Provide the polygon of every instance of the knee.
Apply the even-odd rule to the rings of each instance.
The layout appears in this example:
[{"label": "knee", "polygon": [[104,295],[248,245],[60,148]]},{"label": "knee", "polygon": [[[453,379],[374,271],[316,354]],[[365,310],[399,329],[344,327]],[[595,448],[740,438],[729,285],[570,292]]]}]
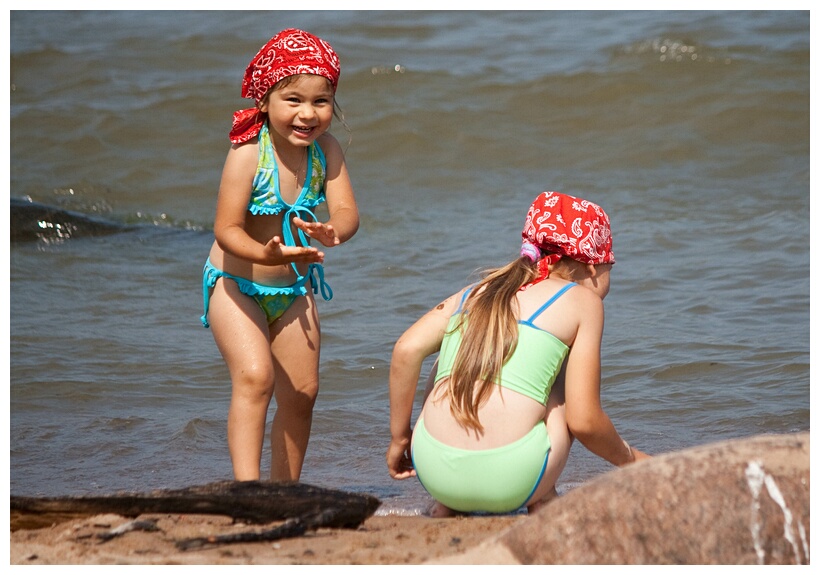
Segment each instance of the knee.
[{"label": "knee", "polygon": [[234,389],[234,393],[240,393],[251,398],[269,401],[273,395],[274,389],[274,373],[272,367],[268,366],[251,364],[242,367],[232,378],[232,382]]},{"label": "knee", "polygon": [[313,410],[318,394],[318,381],[301,382],[299,386],[294,386],[283,381],[277,383],[274,391],[278,405],[285,406],[291,413],[309,415]]}]

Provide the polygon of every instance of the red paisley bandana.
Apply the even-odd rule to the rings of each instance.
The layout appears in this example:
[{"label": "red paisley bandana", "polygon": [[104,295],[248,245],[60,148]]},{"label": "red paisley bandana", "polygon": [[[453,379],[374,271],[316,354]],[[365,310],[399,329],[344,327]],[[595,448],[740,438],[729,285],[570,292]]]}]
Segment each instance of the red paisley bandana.
[{"label": "red paisley bandana", "polygon": [[522,233],[521,257],[528,257],[539,264],[539,280],[544,279],[549,275],[548,265],[556,263],[561,257],[566,256],[585,263],[596,264],[614,264],[615,260],[612,250],[612,241],[609,217],[600,206],[589,201],[564,194],[549,191],[541,193],[530,206]]},{"label": "red paisley bandana", "polygon": [[[262,47],[247,67],[244,75],[241,94],[243,98],[253,98],[258,104],[276,83],[285,78],[300,74],[312,74],[327,78],[331,83],[335,92],[338,83],[340,71],[339,59],[330,45],[323,40],[305,31],[291,28],[281,31]],[[267,116],[255,107],[234,112],[233,127],[230,133],[230,141],[237,144],[245,142],[256,137]]]}]

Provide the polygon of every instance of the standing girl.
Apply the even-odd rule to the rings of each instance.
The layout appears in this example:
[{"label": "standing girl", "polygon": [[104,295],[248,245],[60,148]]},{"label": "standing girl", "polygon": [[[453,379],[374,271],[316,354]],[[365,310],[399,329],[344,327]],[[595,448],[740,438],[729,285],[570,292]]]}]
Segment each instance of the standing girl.
[{"label": "standing girl", "polygon": [[[333,296],[323,273],[324,253],[309,245],[310,237],[329,248],[350,239],[358,229],[359,215],[341,146],[328,132],[336,108],[335,95],[340,73],[339,58],[327,42],[302,30],[285,29],[265,44],[247,66],[242,85],[242,97],[255,99],[256,107],[235,112],[231,141],[220,184],[214,227],[215,238],[203,274],[204,307],[203,326],[209,327],[231,374],[232,392],[228,418],[228,441],[235,480],[259,480],[267,413],[272,397],[277,406],[270,432],[272,458],[270,477],[272,481],[298,481],[309,440],[313,407],[318,393],[320,325],[313,293],[320,293],[327,301]],[[320,223],[313,210],[325,201],[330,220]]]},{"label": "standing girl", "polygon": [[[577,437],[589,450],[614,464],[624,465],[647,456],[622,440],[600,403],[600,349],[604,318],[603,299],[608,294],[610,270],[614,261],[608,215],[599,206],[589,201],[554,192],[544,192],[531,205],[526,219],[520,256],[502,268],[491,271],[478,285],[468,286],[422,317],[401,336],[394,348],[390,371],[390,419],[391,439],[386,458],[390,476],[401,480],[415,475],[436,501],[432,514],[440,517],[457,512],[510,512],[526,505],[530,512],[556,495],[555,484],[568,458],[572,436]],[[440,351],[435,374],[414,430],[410,428],[415,390],[424,358]]]}]

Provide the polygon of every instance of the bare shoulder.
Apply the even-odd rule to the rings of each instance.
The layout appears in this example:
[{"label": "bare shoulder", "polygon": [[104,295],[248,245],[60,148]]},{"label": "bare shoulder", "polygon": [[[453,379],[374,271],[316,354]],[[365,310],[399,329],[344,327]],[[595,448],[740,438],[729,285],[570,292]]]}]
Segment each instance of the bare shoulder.
[{"label": "bare shoulder", "polygon": [[238,189],[245,190],[247,187],[249,194],[248,182],[253,179],[258,162],[258,144],[256,138],[246,143],[232,145],[228,152],[223,169],[222,176],[222,186],[231,189]]},{"label": "bare shoulder", "polygon": [[324,153],[328,161],[335,160],[344,160],[344,154],[341,146],[337,139],[332,134],[325,132],[318,137],[316,141]]},{"label": "bare shoulder", "polygon": [[573,310],[577,323],[580,335],[582,331],[588,335],[600,338],[600,332],[602,332],[604,321],[604,303],[600,296],[591,289],[582,285],[577,285],[565,295],[570,296],[567,301],[569,308]]},{"label": "bare shoulder", "polygon": [[[559,295],[555,308],[566,307],[574,309],[601,306],[602,302],[599,296],[590,289],[580,284],[566,282],[563,280],[550,278],[545,281],[536,284],[527,290],[526,294],[531,294],[530,306],[535,308]],[[565,290],[562,294],[560,290]]]},{"label": "bare shoulder", "polygon": [[565,295],[569,301],[576,305],[580,306],[584,309],[603,309],[603,301],[598,294],[589,288],[579,284],[575,284]]},{"label": "bare shoulder", "polygon": [[255,166],[258,161],[259,149],[258,140],[255,138],[249,141],[239,144],[232,144],[227,154],[226,165],[230,166],[234,164],[244,166],[251,164]]},{"label": "bare shoulder", "polygon": [[240,143],[231,145],[229,153],[239,154],[241,155],[252,154],[257,157],[258,153],[259,147],[259,142],[258,137],[253,137],[247,141]]},{"label": "bare shoulder", "polygon": [[448,317],[456,312],[461,303],[465,293],[469,289],[469,285],[458,292],[450,296],[436,306],[434,309],[443,313],[448,316]]}]

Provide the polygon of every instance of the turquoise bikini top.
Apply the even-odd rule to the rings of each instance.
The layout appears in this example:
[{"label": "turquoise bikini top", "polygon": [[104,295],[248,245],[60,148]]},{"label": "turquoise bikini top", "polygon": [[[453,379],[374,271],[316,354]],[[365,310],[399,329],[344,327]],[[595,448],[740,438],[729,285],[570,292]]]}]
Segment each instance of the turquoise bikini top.
[{"label": "turquoise bikini top", "polygon": [[326,171],[326,161],[324,153],[315,141],[308,148],[307,172],[303,188],[294,205],[287,204],[281,197],[279,187],[279,174],[274,151],[267,124],[263,124],[258,137],[259,143],[259,158],[248,209],[253,215],[274,215],[286,210],[294,215],[307,220],[302,214],[309,214],[308,219],[317,220],[311,210],[326,200],[324,187]]},{"label": "turquoise bikini top", "polygon": [[[562,295],[576,284],[569,283],[563,287],[526,320],[518,321],[519,331],[518,343],[514,352],[507,362],[503,365],[498,383],[503,387],[520,393],[546,406],[552,386],[560,370],[569,349],[563,342],[552,334],[535,326],[532,322]],[[436,376],[436,382],[451,374],[456,355],[462,341],[462,333],[460,329],[455,329],[461,316],[463,303],[470,290],[467,290],[457,311],[450,319],[441,346],[438,369]]]}]

